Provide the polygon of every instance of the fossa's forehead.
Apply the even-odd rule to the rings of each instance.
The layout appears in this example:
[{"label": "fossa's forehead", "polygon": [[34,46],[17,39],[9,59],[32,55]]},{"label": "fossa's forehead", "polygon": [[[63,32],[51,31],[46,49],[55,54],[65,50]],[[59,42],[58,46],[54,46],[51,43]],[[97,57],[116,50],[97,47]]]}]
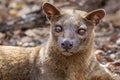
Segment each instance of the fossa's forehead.
[{"label": "fossa's forehead", "polygon": [[72,10],[66,9],[68,10],[63,9],[65,10],[61,10],[62,16],[59,20],[59,22],[63,24],[67,24],[71,23],[74,24],[72,23],[76,24],[79,24],[83,22],[83,18],[85,17],[87,13],[83,11],[77,10]]},{"label": "fossa's forehead", "polygon": [[78,15],[76,15],[72,14],[74,15],[70,14],[68,15],[64,15],[60,18],[58,22],[64,24],[75,24],[76,25],[84,23],[83,22],[83,18],[82,17]]}]

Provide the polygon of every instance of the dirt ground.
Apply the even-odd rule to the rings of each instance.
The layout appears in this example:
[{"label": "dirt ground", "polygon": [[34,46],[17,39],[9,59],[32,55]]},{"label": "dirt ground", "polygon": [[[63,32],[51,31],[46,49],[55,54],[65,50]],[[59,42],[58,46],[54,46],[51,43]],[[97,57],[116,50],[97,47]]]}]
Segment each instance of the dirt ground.
[{"label": "dirt ground", "polygon": [[[13,21],[16,17],[20,17],[32,12],[38,9],[41,9],[41,4],[46,1],[50,2],[55,5],[59,8],[71,8],[83,10],[87,11],[91,11],[95,9],[102,8],[103,8],[107,11],[106,16],[96,28],[96,32],[95,43],[94,42],[95,48],[94,53],[95,53],[97,58],[99,62],[105,65],[114,73],[114,72],[120,74],[120,0],[0,0],[0,29],[4,27],[1,24],[7,20],[7,21],[12,19]],[[45,42],[47,41],[49,33],[49,26],[44,26],[40,24],[39,23],[39,27],[23,29],[10,30],[10,31],[7,29],[5,31],[1,31],[0,34],[0,45],[8,45],[19,46],[30,47],[40,45]],[[15,26],[16,28],[19,26]],[[11,24],[10,22],[9,24]],[[10,27],[6,27],[8,28]],[[41,19],[42,21],[42,18]]]}]

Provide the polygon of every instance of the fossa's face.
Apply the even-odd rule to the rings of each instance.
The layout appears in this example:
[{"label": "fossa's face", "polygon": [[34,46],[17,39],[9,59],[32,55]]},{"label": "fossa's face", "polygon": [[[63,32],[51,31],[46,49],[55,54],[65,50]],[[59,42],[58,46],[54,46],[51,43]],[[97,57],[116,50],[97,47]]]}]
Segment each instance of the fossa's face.
[{"label": "fossa's face", "polygon": [[93,28],[94,28],[93,24],[84,19],[79,15],[81,14],[65,14],[63,15],[57,19],[53,22],[51,22],[52,24],[51,30],[53,37],[54,40],[58,47],[62,52],[65,55],[71,55],[77,53],[79,51],[81,50],[79,49],[83,50],[86,46],[87,48],[90,39],[94,37],[91,37],[91,35],[93,32]]},{"label": "fossa's face", "polygon": [[[84,49],[89,47],[90,43],[94,42],[93,41],[94,35],[94,27],[99,21],[103,16],[101,18],[101,14],[104,14],[103,10],[98,10],[96,14],[96,11],[91,13],[87,15],[87,13],[85,13],[86,15],[86,17],[83,17],[80,12],[82,11],[75,11],[71,10],[70,12],[64,11],[63,12],[65,13],[63,13],[59,11],[52,5],[48,3],[47,3],[43,6],[45,13],[47,14],[48,20],[49,18],[51,25],[51,29],[50,27],[51,31],[52,39],[54,39],[54,44],[55,42],[56,48],[57,48],[61,51],[63,55],[69,56],[80,52],[81,50],[85,50]],[[99,16],[97,16],[97,13],[99,13]]]}]

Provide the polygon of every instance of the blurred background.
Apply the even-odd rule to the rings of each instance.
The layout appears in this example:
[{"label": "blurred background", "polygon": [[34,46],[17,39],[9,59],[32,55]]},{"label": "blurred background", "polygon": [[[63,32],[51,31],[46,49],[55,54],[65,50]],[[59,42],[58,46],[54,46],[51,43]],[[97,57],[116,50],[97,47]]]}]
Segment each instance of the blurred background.
[{"label": "blurred background", "polygon": [[74,9],[83,10],[88,12],[93,10],[96,9],[101,8],[105,9],[107,14],[106,16],[96,28],[95,47],[94,53],[95,53],[97,58],[100,63],[107,65],[108,69],[109,69],[113,72],[118,73],[120,74],[120,0],[0,0],[0,45],[8,45],[19,46],[30,47],[40,45],[45,42],[47,41],[49,33],[49,24],[43,12],[41,7],[44,2],[49,2],[53,4],[59,8],[59,9],[64,8]]}]

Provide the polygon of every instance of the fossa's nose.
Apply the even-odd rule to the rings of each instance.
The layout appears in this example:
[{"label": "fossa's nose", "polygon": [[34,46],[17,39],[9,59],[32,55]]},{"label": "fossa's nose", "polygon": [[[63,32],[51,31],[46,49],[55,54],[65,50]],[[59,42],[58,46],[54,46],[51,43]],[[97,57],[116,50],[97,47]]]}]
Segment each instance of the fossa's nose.
[{"label": "fossa's nose", "polygon": [[73,42],[68,40],[66,40],[61,43],[61,47],[67,50],[72,48],[73,46]]}]

